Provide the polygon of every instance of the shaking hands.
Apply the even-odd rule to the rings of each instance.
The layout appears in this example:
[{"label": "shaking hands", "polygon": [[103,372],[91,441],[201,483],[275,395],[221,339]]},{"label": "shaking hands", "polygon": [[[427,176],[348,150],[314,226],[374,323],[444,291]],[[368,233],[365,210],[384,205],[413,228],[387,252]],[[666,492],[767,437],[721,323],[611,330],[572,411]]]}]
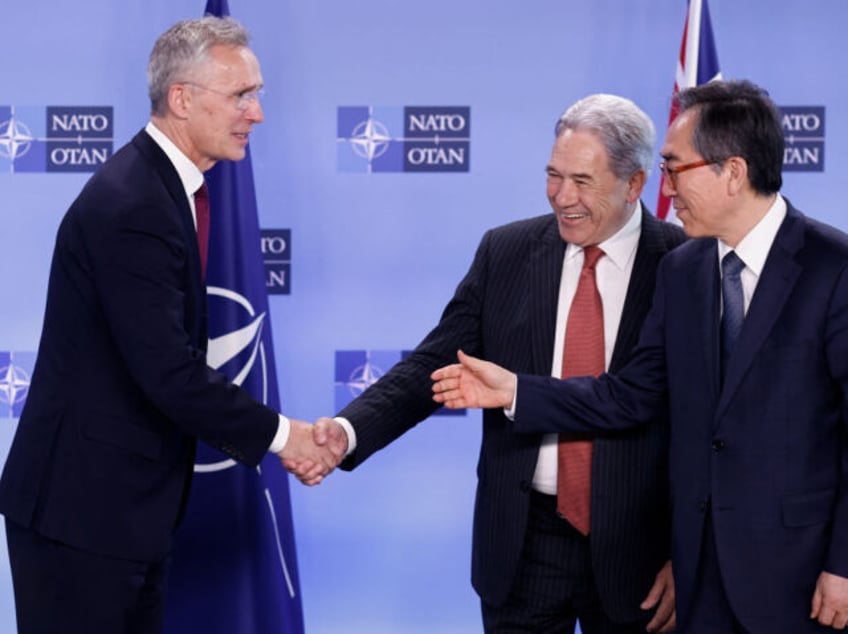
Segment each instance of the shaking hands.
[{"label": "shaking hands", "polygon": [[291,418],[291,427],[288,441],[282,451],[278,453],[284,467],[304,484],[310,486],[318,485],[343,459],[348,449],[348,440],[347,435],[341,425],[331,418],[319,418],[314,425]]}]

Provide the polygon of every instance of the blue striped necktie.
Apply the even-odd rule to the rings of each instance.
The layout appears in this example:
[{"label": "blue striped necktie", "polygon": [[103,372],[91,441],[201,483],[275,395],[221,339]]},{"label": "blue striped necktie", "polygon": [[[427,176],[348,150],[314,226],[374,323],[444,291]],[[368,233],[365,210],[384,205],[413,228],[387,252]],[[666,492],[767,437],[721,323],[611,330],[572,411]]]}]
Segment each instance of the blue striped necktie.
[{"label": "blue striped necktie", "polygon": [[727,363],[737,339],[745,317],[743,290],[740,276],[745,264],[734,251],[730,251],[723,258],[721,262],[722,274],[722,288],[723,308],[721,324],[721,346],[722,376],[723,378]]}]

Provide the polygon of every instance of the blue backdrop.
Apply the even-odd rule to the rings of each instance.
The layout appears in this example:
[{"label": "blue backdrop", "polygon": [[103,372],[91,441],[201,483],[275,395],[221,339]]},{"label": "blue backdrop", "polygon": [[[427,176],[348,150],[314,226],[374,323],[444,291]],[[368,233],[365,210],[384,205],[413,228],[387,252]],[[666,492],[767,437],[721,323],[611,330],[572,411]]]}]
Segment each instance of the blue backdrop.
[{"label": "blue backdrop", "polygon": [[[686,0],[538,0],[529,3],[453,0],[407,3],[385,0],[318,2],[230,0],[230,11],[250,28],[266,82],[265,121],[250,141],[261,228],[290,230],[288,293],[269,298],[283,412],[306,420],[333,413],[349,382],[335,364],[352,351],[372,351],[373,368],[413,347],[434,324],[466,268],[485,228],[547,211],[543,171],[550,152],[554,122],[565,107],[591,92],[612,92],[632,98],[653,118],[661,139],[668,114],[686,8]],[[462,633],[480,631],[478,601],[469,583],[471,518],[480,422],[476,412],[460,417],[435,417],[350,474],[338,473],[314,490],[292,484],[292,500],[306,630],[311,634],[346,632]],[[0,125],[9,119],[12,109],[39,134],[37,120],[49,106],[113,107],[113,146],[123,145],[148,119],[144,66],[155,37],[175,21],[201,14],[204,0],[151,0],[133,3],[5,0],[5,59],[0,87]],[[848,87],[839,79],[848,60],[844,39],[848,8],[844,0],[710,0],[713,30],[724,77],[749,78],[769,89],[778,105],[824,108],[826,126],[808,132],[824,145],[824,171],[786,172],[784,193],[807,214],[848,230],[842,199],[848,174]],[[13,170],[11,136],[0,126],[0,270],[4,271],[0,315],[0,458],[4,457],[18,419],[8,399],[24,395],[26,378],[2,373],[3,359],[15,358],[26,372],[40,335],[49,260],[58,221],[87,178],[86,173]],[[362,107],[391,119],[410,105],[469,110],[466,153],[469,171],[381,172],[351,149],[339,108]],[[0,632],[15,631],[6,551],[0,549]],[[656,206],[657,174],[648,181],[646,203]],[[406,133],[387,124],[388,148]],[[384,141],[372,136],[372,154],[384,150]]]}]

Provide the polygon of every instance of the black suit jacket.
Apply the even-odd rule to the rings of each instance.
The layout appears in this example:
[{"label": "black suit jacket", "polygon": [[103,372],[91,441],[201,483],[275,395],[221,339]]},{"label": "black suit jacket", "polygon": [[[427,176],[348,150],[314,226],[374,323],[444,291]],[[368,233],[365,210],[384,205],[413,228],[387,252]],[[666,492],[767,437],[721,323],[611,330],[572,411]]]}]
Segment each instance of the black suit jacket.
[{"label": "black suit jacket", "polygon": [[[472,265],[443,314],[439,324],[410,355],[338,414],[350,420],[357,434],[357,449],[342,466],[349,470],[431,414],[435,410],[429,376],[438,367],[455,362],[457,348],[517,371],[549,376],[552,363],[558,295],[565,249],[553,213],[490,230],[483,238]],[[617,620],[635,620],[643,615],[639,607],[659,570],[670,555],[667,474],[668,435],[664,421],[652,427],[596,441],[593,462],[591,547],[594,571],[606,612]],[[518,435],[500,410],[484,411],[473,534],[472,583],[484,602],[499,606],[510,592],[524,539],[529,509],[529,495],[542,435]],[[664,254],[683,240],[682,230],[644,213],[640,240],[610,368],[620,368],[628,358],[650,304],[657,264]]]},{"label": "black suit jacket", "polygon": [[205,288],[200,275],[198,249],[190,208],[180,179],[165,153],[142,131],[91,178],[65,216],[58,231],[50,275],[45,320],[29,394],[0,482],[0,511],[9,519],[53,539],[93,552],[139,560],[160,560],[167,550],[190,480],[196,436],[246,464],[257,464],[265,453],[278,426],[278,416],[206,366],[207,329]]},{"label": "black suit jacket", "polygon": [[704,521],[711,513],[717,554],[727,596],[738,620],[750,632],[819,632],[826,629],[808,618],[816,580],[823,570],[848,578],[848,235],[806,217],[790,205],[768,255],[722,384],[719,357],[720,279],[715,239],[692,240],[667,257],[658,271],[656,295],[632,362],[616,376],[605,375],[599,380],[556,381],[519,376],[515,429],[520,432],[607,430],[648,423],[657,407],[669,406],[672,431],[670,470],[673,511],[673,566],[676,583],[678,623],[686,624],[695,595]]}]

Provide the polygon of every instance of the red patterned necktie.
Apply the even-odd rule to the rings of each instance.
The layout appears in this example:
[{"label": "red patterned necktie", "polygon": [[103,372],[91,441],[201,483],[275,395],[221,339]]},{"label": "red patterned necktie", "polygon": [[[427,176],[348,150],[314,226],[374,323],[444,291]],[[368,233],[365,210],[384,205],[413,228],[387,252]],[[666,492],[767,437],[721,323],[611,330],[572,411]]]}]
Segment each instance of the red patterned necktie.
[{"label": "red patterned necktie", "polygon": [[[584,248],[584,261],[576,291],[568,314],[563,355],[562,378],[591,375],[596,376],[603,373],[605,366],[603,314],[601,299],[597,289],[595,271],[596,262],[605,254],[595,245]],[[592,442],[588,440],[579,440],[567,434],[559,434],[558,451],[557,511],[584,535],[588,535],[590,524],[590,491]]]},{"label": "red patterned necktie", "polygon": [[208,189],[204,179],[204,181],[201,186],[194,194],[196,215],[197,235],[200,258],[202,279],[205,279],[208,251],[209,225],[209,202]]}]

